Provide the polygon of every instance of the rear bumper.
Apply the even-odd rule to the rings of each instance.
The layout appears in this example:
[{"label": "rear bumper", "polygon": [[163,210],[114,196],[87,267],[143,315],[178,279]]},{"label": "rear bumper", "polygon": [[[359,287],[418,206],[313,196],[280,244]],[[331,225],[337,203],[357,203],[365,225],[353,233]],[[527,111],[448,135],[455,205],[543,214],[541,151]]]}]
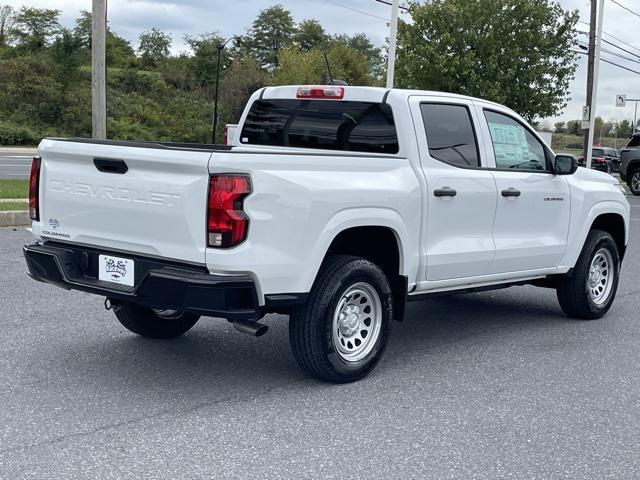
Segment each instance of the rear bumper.
[{"label": "rear bumper", "polygon": [[[86,247],[79,247],[49,242],[26,244],[23,249],[30,276],[36,280],[53,284],[66,289],[78,290],[154,308],[181,310],[201,315],[250,320],[259,318],[260,314],[255,283],[249,275],[227,276],[209,274],[206,268],[144,257]],[[132,259],[135,263],[135,285],[131,287],[98,280],[98,258],[99,254],[109,254]]]}]

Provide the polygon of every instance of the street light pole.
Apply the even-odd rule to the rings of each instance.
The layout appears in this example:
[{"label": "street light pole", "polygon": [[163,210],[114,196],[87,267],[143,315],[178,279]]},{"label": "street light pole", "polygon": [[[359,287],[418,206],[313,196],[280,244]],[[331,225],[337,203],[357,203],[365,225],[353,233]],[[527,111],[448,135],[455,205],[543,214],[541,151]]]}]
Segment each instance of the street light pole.
[{"label": "street light pole", "polygon": [[219,122],[218,113],[218,103],[219,85],[219,81],[221,65],[221,53],[227,43],[237,37],[230,37],[225,41],[217,46],[216,78],[215,82],[214,103],[214,107],[212,131],[212,143],[215,144],[216,140],[217,127]]}]

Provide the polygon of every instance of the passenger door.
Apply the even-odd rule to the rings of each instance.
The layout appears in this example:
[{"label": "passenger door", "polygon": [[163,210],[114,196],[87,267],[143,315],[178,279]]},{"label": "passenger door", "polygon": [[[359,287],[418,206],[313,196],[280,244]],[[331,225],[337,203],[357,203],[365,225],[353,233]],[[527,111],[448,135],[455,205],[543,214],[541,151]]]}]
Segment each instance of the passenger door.
[{"label": "passenger door", "polygon": [[493,171],[498,194],[497,210],[493,230],[496,252],[489,273],[504,273],[548,268],[557,266],[566,249],[570,216],[570,202],[569,187],[565,178],[552,173],[553,154],[532,131],[519,120],[505,112],[490,110],[485,108],[478,111],[485,121],[484,126],[491,142],[496,167]]},{"label": "passenger door", "polygon": [[463,100],[414,97],[411,101],[412,113],[416,127],[421,164],[427,182],[426,211],[426,281],[433,281],[457,279],[484,275],[488,272],[495,250],[492,235],[492,228],[496,206],[497,193],[492,173],[482,167],[482,156],[475,128],[476,116],[471,103]]}]

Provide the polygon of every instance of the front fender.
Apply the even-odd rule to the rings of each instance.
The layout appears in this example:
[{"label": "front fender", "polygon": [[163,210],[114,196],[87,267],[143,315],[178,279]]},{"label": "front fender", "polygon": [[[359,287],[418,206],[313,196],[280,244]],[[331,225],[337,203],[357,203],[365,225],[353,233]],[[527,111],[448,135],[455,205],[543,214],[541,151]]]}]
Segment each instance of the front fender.
[{"label": "front fender", "polygon": [[573,221],[568,236],[568,247],[562,260],[561,264],[563,269],[567,270],[574,267],[582,250],[588,234],[596,218],[601,215],[606,214],[617,214],[621,216],[623,220],[625,228],[625,238],[624,242],[627,246],[629,235],[629,228],[630,210],[629,205],[619,201],[613,200],[604,200],[593,204],[585,215],[577,213],[576,218],[584,221]]}]

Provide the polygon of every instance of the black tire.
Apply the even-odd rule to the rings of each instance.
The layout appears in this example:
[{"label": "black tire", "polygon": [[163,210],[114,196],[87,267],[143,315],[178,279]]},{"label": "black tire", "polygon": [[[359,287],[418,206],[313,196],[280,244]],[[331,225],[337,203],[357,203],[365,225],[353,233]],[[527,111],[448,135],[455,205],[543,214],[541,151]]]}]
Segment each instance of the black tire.
[{"label": "black tire", "polygon": [[114,300],[110,300],[114,312],[116,317],[123,326],[132,332],[147,338],[162,339],[174,338],[183,334],[193,327],[199,319],[199,315],[181,312],[171,312],[163,313],[157,312],[150,308],[144,307],[128,302],[121,302]]},{"label": "black tire", "polygon": [[605,166],[605,171],[607,174],[611,174],[612,172],[612,167],[610,163],[607,163],[606,168]]},{"label": "black tire", "polygon": [[[301,368],[311,375],[325,381],[343,383],[351,382],[362,378],[369,374],[381,358],[386,346],[393,314],[393,305],[391,289],[385,274],[378,266],[367,260],[359,257],[337,255],[328,257],[324,262],[312,288],[307,305],[295,308],[291,313],[289,323],[289,337],[294,356]],[[374,292],[379,300],[380,317],[378,321],[369,319],[370,325],[366,327],[366,302],[363,312],[357,311],[357,323],[364,329],[369,328],[372,333],[367,342],[362,330],[346,338],[338,329],[334,329],[334,316],[340,304],[342,311],[357,302],[366,301],[367,293],[358,300],[357,292],[347,298],[345,294],[358,291],[362,287],[372,297],[372,306],[376,302]],[[357,350],[362,345],[362,358],[345,359],[350,353],[341,353],[340,349],[347,349],[347,343]],[[373,312],[377,311],[375,306],[369,308],[369,312]],[[343,347],[336,346],[337,342],[342,342]],[[349,338],[353,338],[353,344],[349,343]],[[364,339],[357,343],[358,338]],[[379,328],[370,326],[376,324]]]},{"label": "black tire", "polygon": [[[627,184],[632,194],[636,196],[640,196],[640,168],[636,168],[627,172]],[[634,175],[638,177],[634,183]],[[635,183],[635,188],[634,186]]]},{"label": "black tire", "polygon": [[[620,260],[617,245],[609,233],[599,230],[590,230],[577,262],[572,273],[562,278],[557,287],[557,297],[561,307],[567,316],[587,320],[600,318],[605,315],[612,305],[617,290],[620,270]],[[600,288],[600,281],[605,278],[610,279],[611,283],[608,292],[597,303],[593,298],[590,280],[590,269],[595,256],[602,249],[606,250],[610,256],[612,265],[607,269],[606,274],[596,275],[598,280],[595,284],[596,288]],[[603,291],[607,289],[603,286]]]}]

